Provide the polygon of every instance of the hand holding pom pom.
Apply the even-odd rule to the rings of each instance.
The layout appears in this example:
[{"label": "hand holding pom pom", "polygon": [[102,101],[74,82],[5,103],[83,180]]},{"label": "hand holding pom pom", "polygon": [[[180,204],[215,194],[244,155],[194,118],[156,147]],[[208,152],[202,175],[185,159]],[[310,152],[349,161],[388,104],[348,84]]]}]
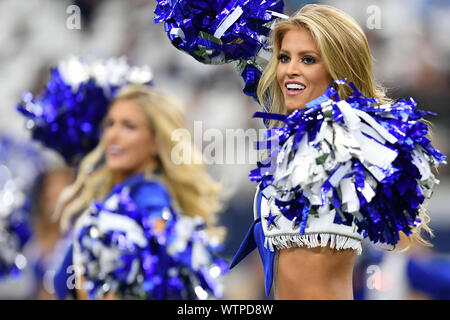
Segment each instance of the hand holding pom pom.
[{"label": "hand holding pom pom", "polygon": [[231,1],[157,0],[158,4],[155,10],[155,23],[165,22],[165,30],[172,44],[178,49],[190,55],[200,62],[207,64],[225,64],[233,61],[237,61],[237,69],[245,82],[244,93],[256,99],[256,87],[262,72],[270,56],[268,38],[271,27],[277,18],[287,17],[282,14],[284,5],[282,0],[243,0]]}]

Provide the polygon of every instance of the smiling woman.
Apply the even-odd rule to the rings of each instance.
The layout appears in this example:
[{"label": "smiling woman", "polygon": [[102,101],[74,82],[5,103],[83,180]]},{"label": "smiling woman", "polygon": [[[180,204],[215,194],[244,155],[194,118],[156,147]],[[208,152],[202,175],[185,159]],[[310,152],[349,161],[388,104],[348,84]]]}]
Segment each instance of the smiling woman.
[{"label": "smiling woman", "polygon": [[[58,296],[64,299],[73,288],[77,298],[89,298],[204,299],[211,295],[220,297],[222,288],[216,278],[226,271],[226,264],[211,252],[221,241],[221,230],[214,227],[215,215],[219,209],[218,194],[220,187],[208,174],[203,163],[198,161],[174,164],[171,158],[171,151],[176,142],[172,141],[171,134],[175,129],[186,128],[181,108],[174,99],[143,86],[129,85],[121,90],[111,104],[104,121],[104,127],[100,144],[82,160],[76,182],[65,190],[59,201],[63,229],[73,228],[73,243],[55,279]],[[183,141],[190,149],[192,158],[197,157],[192,141]],[[77,271],[75,284],[68,280],[68,270]]]},{"label": "smiling woman", "polygon": [[[257,246],[264,264],[266,293],[270,292],[273,283],[276,299],[353,299],[352,278],[355,257],[362,252],[361,240],[369,235],[372,241],[396,245],[399,231],[405,232],[410,238],[423,242],[420,230],[430,231],[427,225],[428,215],[414,203],[411,208],[403,209],[401,200],[389,207],[377,207],[378,198],[398,192],[402,195],[406,194],[405,188],[386,190],[388,178],[378,172],[389,172],[394,167],[380,161],[387,158],[394,146],[384,147],[388,140],[393,144],[399,140],[384,129],[389,119],[398,119],[389,113],[392,101],[384,94],[384,89],[375,82],[370,49],[364,32],[354,19],[339,9],[324,5],[306,5],[297,14],[276,24],[272,31],[273,55],[262,75],[257,89],[259,101],[267,113],[261,113],[257,116],[269,120],[268,142],[280,139],[282,147],[271,149],[269,158],[275,165],[260,164],[250,175],[251,179],[259,182],[254,204],[254,222],[231,265],[233,267]],[[373,145],[372,135],[367,128],[371,124],[386,135]],[[397,145],[392,160],[401,161],[402,147]],[[410,172],[403,163],[395,162],[397,170]],[[413,194],[418,194],[412,178],[408,177],[409,184],[414,186]],[[332,128],[327,125],[340,121],[345,123]],[[427,146],[438,159],[446,159]],[[379,119],[377,112],[383,112],[387,119]],[[418,121],[417,126],[421,126],[426,135],[426,125]],[[377,181],[385,183],[383,191],[377,186]],[[425,160],[418,167],[434,164]],[[406,111],[403,102],[395,107]],[[352,85],[346,86],[341,79],[347,79]],[[406,224],[401,227],[402,223],[392,222],[398,218]],[[416,142],[417,152],[421,150],[420,142]],[[369,213],[363,208],[369,203]],[[396,178],[399,186],[403,178]],[[412,120],[422,116],[411,115]],[[392,126],[391,132],[400,131]],[[379,163],[372,167],[368,162]],[[359,127],[364,133],[356,133]],[[383,123],[379,125],[372,117]],[[405,159],[412,159],[409,153]],[[405,216],[405,210],[412,215]]]},{"label": "smiling woman", "polygon": [[[259,101],[267,109],[274,113],[289,114],[298,109],[305,109],[310,102],[323,95],[327,88],[333,85],[333,80],[346,78],[355,83],[364,93],[386,100],[383,93],[375,87],[372,68],[371,56],[366,37],[362,30],[352,17],[333,7],[322,5],[306,5],[296,15],[277,24],[273,31],[273,55],[261,78],[258,88]],[[328,212],[325,205],[318,215],[310,218],[301,236],[295,226],[279,222],[275,231],[271,230],[262,223],[264,237],[284,238],[275,247],[266,252],[268,246],[261,248],[266,274],[266,291],[270,290],[274,278],[275,297],[279,299],[353,299],[352,274],[356,254],[361,252],[362,235],[358,233],[355,223],[335,224],[334,211]],[[257,190],[258,200],[255,215],[266,218],[267,214],[282,215],[272,198]],[[343,99],[351,94],[336,86]],[[271,129],[281,124],[278,121],[272,120],[269,125]],[[285,241],[285,237],[293,239]],[[235,261],[240,259],[238,254]]]}]

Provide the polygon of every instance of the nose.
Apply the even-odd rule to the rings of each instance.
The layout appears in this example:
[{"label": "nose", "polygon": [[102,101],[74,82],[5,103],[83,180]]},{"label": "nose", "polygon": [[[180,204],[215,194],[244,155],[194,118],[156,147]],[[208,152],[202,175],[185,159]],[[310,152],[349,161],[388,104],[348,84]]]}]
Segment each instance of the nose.
[{"label": "nose", "polygon": [[300,63],[294,59],[293,59],[288,63],[287,70],[287,74],[289,77],[293,77],[298,76],[301,74],[301,70]]},{"label": "nose", "polygon": [[111,144],[117,142],[117,141],[119,134],[119,130],[118,125],[114,124],[112,124],[112,125],[106,128],[104,132],[104,140],[106,144]]}]

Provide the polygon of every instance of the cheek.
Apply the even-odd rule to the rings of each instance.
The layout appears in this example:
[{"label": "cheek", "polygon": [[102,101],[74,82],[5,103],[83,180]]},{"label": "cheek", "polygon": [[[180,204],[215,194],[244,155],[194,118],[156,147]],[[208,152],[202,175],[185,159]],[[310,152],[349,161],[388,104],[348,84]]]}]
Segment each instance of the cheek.
[{"label": "cheek", "polygon": [[151,137],[146,133],[142,133],[142,132],[137,134],[133,137],[130,137],[130,148],[132,149],[132,153],[136,158],[137,161],[144,160],[142,159],[147,159],[152,153],[152,145],[153,143]]},{"label": "cheek", "polygon": [[277,65],[276,74],[277,82],[280,86],[281,88],[282,81],[283,83],[284,73],[285,73],[281,64],[279,64]]},{"label": "cheek", "polygon": [[310,77],[311,81],[317,88],[321,90],[323,89],[325,90],[331,82],[331,78],[329,74],[326,69],[322,66],[318,66],[314,71],[310,73]]},{"label": "cheek", "polygon": [[104,129],[102,133],[102,138],[104,142],[108,144],[109,143],[110,143],[112,139],[111,140],[112,133],[111,135],[112,130],[108,127]]}]

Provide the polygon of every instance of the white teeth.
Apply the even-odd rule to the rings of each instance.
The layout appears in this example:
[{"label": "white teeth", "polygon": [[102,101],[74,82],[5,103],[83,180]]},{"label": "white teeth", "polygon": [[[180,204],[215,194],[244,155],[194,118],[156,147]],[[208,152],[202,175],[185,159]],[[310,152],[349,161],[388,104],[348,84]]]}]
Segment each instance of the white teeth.
[{"label": "white teeth", "polygon": [[304,90],[306,87],[302,85],[293,83],[289,83],[285,85],[288,90]]},{"label": "white teeth", "polygon": [[123,151],[123,148],[119,146],[115,145],[113,145],[109,147],[108,150],[111,153],[119,153]]}]

